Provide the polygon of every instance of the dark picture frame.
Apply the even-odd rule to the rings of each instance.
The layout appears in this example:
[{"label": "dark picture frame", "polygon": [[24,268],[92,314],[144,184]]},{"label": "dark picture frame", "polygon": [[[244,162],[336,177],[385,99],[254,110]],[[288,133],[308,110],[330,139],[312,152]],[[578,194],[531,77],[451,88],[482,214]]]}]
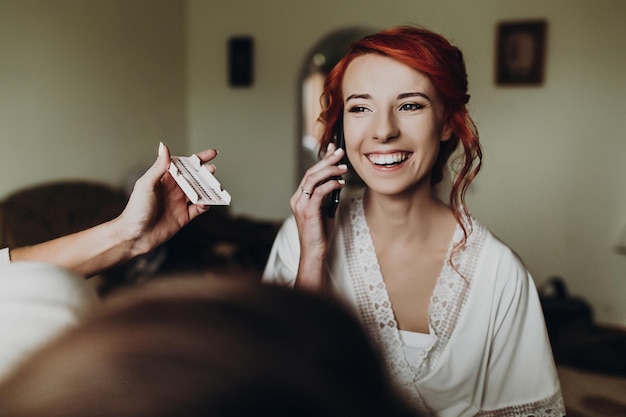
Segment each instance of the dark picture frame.
[{"label": "dark picture frame", "polygon": [[526,21],[502,22],[497,25],[496,58],[496,84],[501,85],[541,85],[544,81],[545,56],[546,46],[547,22],[543,20],[530,20]]}]

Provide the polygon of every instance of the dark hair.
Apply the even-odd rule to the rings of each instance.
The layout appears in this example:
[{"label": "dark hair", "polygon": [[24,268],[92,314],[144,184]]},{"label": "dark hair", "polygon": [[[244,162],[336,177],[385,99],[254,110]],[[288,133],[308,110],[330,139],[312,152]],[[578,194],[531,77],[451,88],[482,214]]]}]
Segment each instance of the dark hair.
[{"label": "dark hair", "polygon": [[445,165],[460,143],[463,151],[459,156],[457,171],[450,193],[450,206],[457,221],[463,229],[465,237],[462,243],[466,241],[468,233],[467,225],[461,220],[469,214],[465,205],[465,192],[480,169],[482,156],[477,129],[465,107],[469,100],[467,75],[462,52],[443,37],[431,31],[411,26],[400,26],[387,29],[352,43],[349,51],[327,76],[322,97],[323,107],[320,119],[325,126],[325,131],[321,141],[320,149],[324,150],[333,139],[339,118],[343,111],[343,98],[342,83],[347,68],[356,57],[372,53],[390,57],[426,75],[438,92],[443,101],[445,122],[451,126],[453,132],[449,140],[441,142],[438,157],[433,167],[431,180],[433,185],[442,181]]},{"label": "dark hair", "polygon": [[354,316],[337,301],[317,294],[265,284],[222,282],[194,279],[154,284],[112,297],[100,312],[38,353],[0,387],[0,415],[8,417],[71,417],[86,416],[147,417],[200,416],[227,417],[259,415],[286,416],[416,416],[392,387],[379,354]]}]

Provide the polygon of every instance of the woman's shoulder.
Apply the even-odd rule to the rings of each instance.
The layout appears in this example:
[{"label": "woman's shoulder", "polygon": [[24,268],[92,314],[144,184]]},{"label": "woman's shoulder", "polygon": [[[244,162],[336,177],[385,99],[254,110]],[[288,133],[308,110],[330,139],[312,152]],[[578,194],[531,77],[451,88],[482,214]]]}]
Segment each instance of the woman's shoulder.
[{"label": "woman's shoulder", "polygon": [[484,249],[490,251],[492,256],[501,256],[507,258],[516,258],[521,261],[519,255],[502,239],[498,236],[487,226],[478,220],[472,217],[471,220],[473,234],[475,232],[483,237],[483,241]]},{"label": "woman's shoulder", "polygon": [[486,226],[475,219],[471,219],[473,228],[472,234],[476,233],[481,238],[481,249],[478,257],[477,266],[483,270],[493,270],[501,272],[495,275],[500,277],[515,276],[527,276],[528,270],[522,259],[511,247],[495,234]]}]

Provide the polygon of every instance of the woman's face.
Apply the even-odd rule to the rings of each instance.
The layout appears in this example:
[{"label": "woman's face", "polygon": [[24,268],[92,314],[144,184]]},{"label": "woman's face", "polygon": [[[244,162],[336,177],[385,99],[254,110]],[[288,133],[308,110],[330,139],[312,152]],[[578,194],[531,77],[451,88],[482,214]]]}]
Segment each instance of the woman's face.
[{"label": "woman's face", "polygon": [[430,188],[430,174],[438,154],[440,141],[450,139],[451,129],[444,125],[444,108],[434,87],[425,75],[391,58],[376,54],[368,54],[355,58],[349,65],[343,78],[345,144],[347,155],[353,167],[369,188],[375,192],[388,195],[394,195],[417,189],[424,185]]}]

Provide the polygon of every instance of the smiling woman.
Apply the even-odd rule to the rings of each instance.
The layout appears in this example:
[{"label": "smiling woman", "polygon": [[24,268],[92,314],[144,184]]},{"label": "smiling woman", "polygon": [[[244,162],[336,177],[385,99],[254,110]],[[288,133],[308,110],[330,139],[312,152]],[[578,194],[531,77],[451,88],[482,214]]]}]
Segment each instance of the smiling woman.
[{"label": "smiling woman", "polygon": [[[440,35],[424,29],[405,26],[385,30],[353,43],[346,54],[325,78],[320,122],[323,129],[319,146],[326,151],[322,159],[307,170],[290,201],[293,216],[286,220],[277,236],[264,273],[264,281],[339,293],[359,314],[369,333],[385,354],[387,366],[398,386],[417,409],[438,417],[503,416],[564,416],[562,397],[536,289],[528,271],[517,255],[471,216],[465,202],[465,192],[480,169],[482,154],[477,131],[466,107],[469,99],[467,78],[462,52]],[[345,156],[365,187],[345,193],[334,220],[326,218],[322,209],[329,194],[346,186],[341,177],[349,172],[341,161]],[[442,182],[449,160],[457,150],[459,154],[448,203],[437,197],[436,186]],[[334,145],[338,126],[343,126],[345,152]]]},{"label": "smiling woman", "polygon": [[[369,186],[369,193],[398,194],[425,181],[431,183],[431,168],[438,157],[440,142],[451,139],[451,128],[444,124],[444,109],[436,91],[427,76],[400,62],[378,54],[367,54],[355,58],[345,72],[342,92],[346,97],[343,118],[347,156],[359,177]],[[405,137],[402,141],[397,141],[401,134]]]}]

